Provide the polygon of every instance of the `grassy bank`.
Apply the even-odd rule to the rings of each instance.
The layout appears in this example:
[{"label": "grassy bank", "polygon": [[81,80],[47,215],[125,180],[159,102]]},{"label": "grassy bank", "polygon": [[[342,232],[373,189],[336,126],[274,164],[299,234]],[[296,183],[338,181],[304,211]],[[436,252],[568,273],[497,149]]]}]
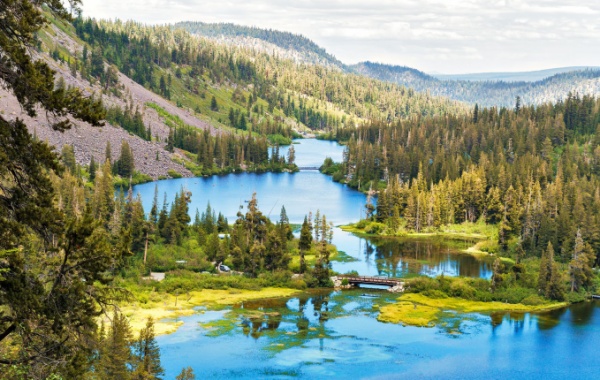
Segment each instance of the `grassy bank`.
[{"label": "grassy bank", "polygon": [[459,224],[452,224],[429,228],[425,228],[419,232],[408,230],[402,227],[392,231],[386,224],[367,220],[362,220],[356,223],[342,226],[339,226],[342,230],[363,236],[405,238],[418,238],[437,237],[450,239],[475,240],[474,245],[462,251],[464,253],[479,257],[495,254],[499,251],[498,244],[498,226],[487,224],[483,221],[473,222],[466,222]]},{"label": "grassy bank", "polygon": [[451,297],[445,298],[433,298],[420,294],[412,294],[408,293],[398,298],[398,302],[394,304],[382,306],[378,317],[378,321],[423,327],[432,327],[441,321],[443,311],[451,310],[463,313],[478,313],[511,312],[523,313],[532,312],[543,312],[567,306],[567,302],[550,302],[539,305],[512,304],[501,302],[490,302],[474,301],[458,298]]},{"label": "grassy bank", "polygon": [[138,294],[133,302],[120,306],[121,312],[128,318],[135,336],[142,327],[144,327],[148,318],[152,317],[155,322],[155,331],[157,335],[173,333],[184,323],[178,320],[179,317],[192,315],[196,312],[194,308],[198,306],[204,306],[215,307],[234,304],[250,300],[284,297],[288,297],[298,293],[298,289],[280,288],[264,288],[259,290],[229,289],[207,289],[187,292],[176,295],[165,292],[158,292],[154,291]]}]

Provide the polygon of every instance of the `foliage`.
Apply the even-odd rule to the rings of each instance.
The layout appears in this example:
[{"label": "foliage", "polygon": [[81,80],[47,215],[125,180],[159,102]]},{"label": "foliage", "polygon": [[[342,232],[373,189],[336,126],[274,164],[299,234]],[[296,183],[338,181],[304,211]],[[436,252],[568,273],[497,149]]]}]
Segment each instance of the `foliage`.
[{"label": "foliage", "polygon": [[[497,247],[488,247],[504,254],[513,254],[519,241],[525,256],[539,256],[550,241],[558,250],[556,260],[562,264],[571,259],[576,233],[580,231],[584,243],[590,244],[596,264],[600,253],[600,220],[597,213],[600,208],[599,176],[600,149],[596,129],[600,119],[600,101],[591,97],[572,96],[564,102],[533,107],[520,106],[519,111],[504,109],[475,109],[471,118],[449,116],[445,119],[425,118],[395,123],[372,122],[359,128],[355,132],[338,130],[338,139],[346,138],[348,143],[343,161],[333,173],[351,186],[364,190],[371,188],[378,193],[375,220],[386,225],[385,233],[391,235],[407,232],[426,232],[443,230],[445,226],[480,221],[498,226]],[[334,167],[330,162],[325,168]]]},{"label": "foliage", "polygon": [[[126,242],[112,238],[93,217],[92,207],[75,202],[78,213],[65,213],[56,206],[54,188],[49,176],[62,171],[58,158],[47,145],[32,138],[21,120],[8,121],[0,115],[0,364],[2,371],[9,366],[29,378],[44,378],[50,376],[76,377],[86,368],[96,332],[95,318],[107,304],[115,299],[115,291],[111,288],[112,270],[126,251]],[[0,49],[2,53],[0,64],[0,83],[15,96],[26,113],[33,118],[39,109],[53,117],[51,126],[56,130],[65,130],[72,125],[68,115],[100,127],[104,114],[101,102],[86,97],[77,89],[55,86],[54,73],[46,63],[33,60],[28,51],[35,43],[36,33],[47,23],[41,12],[41,1],[3,1],[0,11]],[[57,18],[70,18],[61,1],[46,1],[44,6]],[[72,199],[76,199],[80,192],[71,188]],[[80,2],[75,1],[70,4],[76,7]]]},{"label": "foliage", "polygon": [[295,169],[295,165],[286,163],[284,157],[275,156],[269,159],[267,139],[254,137],[249,133],[245,136],[238,136],[234,134],[220,134],[216,136],[212,136],[209,130],[200,131],[193,127],[186,124],[178,117],[170,114],[154,103],[148,103],[147,106],[157,111],[171,129],[167,145],[167,149],[179,148],[191,153],[200,169],[194,171],[196,175],[208,175],[226,173],[238,170],[255,171],[280,171],[285,168]]},{"label": "foliage", "polygon": [[154,321],[150,317],[146,322],[145,327],[140,330],[138,338],[134,339],[128,319],[122,314],[114,311],[107,332],[104,331],[104,321],[101,327],[98,339],[98,347],[94,356],[92,370],[89,374],[91,378],[106,379],[141,380],[160,379],[160,375],[164,374],[160,361],[160,351],[154,336]]}]

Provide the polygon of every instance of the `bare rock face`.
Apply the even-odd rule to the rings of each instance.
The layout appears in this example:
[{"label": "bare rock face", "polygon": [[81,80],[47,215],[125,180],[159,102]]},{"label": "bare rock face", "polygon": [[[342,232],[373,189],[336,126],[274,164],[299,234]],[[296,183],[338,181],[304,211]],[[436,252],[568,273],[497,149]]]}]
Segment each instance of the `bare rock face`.
[{"label": "bare rock face", "polygon": [[77,163],[81,165],[88,165],[93,154],[96,163],[103,163],[106,159],[106,146],[110,141],[111,149],[111,156],[113,160],[119,157],[121,144],[123,140],[127,141],[134,155],[135,169],[145,174],[157,180],[160,176],[168,176],[168,170],[174,170],[185,176],[192,176],[191,172],[182,165],[172,161],[170,153],[164,149],[164,143],[158,142],[149,142],[129,133],[121,128],[107,124],[103,127],[94,127],[87,123],[75,121],[73,128],[64,132],[55,131],[50,127],[51,122],[44,113],[39,112],[37,117],[31,118],[22,112],[16,98],[0,88],[0,110],[7,119],[12,120],[19,118],[25,122],[31,134],[53,146],[59,153],[65,144],[73,146]]},{"label": "bare rock face", "polygon": [[[56,132],[50,127],[52,120],[43,112],[39,112],[37,117],[31,118],[26,115],[13,95],[0,87],[0,113],[8,120],[20,119],[24,121],[33,135],[54,147],[59,153],[63,146],[68,144],[73,146],[77,163],[81,165],[88,165],[93,155],[97,163],[105,162],[107,142],[111,147],[111,156],[113,160],[118,159],[122,141],[127,141],[133,152],[136,170],[153,178],[168,177],[169,170],[173,170],[186,177],[191,177],[192,173],[182,165],[173,161],[173,154],[165,150],[166,141],[170,129],[159,116],[155,110],[146,106],[147,103],[155,103],[171,114],[179,117],[188,125],[201,129],[209,129],[213,135],[220,132],[208,123],[197,118],[187,110],[179,108],[119,72],[119,85],[121,89],[121,97],[103,93],[102,88],[87,81],[77,73],[73,74],[67,65],[52,60],[46,53],[36,53],[36,58],[45,60],[56,73],[56,78],[62,78],[65,85],[79,88],[88,96],[101,94],[104,105],[123,108],[130,106],[134,109],[138,109],[142,114],[145,124],[151,128],[154,141],[146,141],[135,135],[131,134],[120,127],[107,124],[103,127],[94,127],[87,123],[75,121],[73,129],[63,132]],[[73,53],[81,54],[82,46],[53,25],[56,42]]]}]

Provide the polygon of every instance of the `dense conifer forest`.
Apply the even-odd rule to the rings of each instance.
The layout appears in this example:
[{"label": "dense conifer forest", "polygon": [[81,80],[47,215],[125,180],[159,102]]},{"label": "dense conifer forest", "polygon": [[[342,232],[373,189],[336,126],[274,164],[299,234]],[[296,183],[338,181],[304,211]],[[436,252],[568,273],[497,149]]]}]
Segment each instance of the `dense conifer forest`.
[{"label": "dense conifer forest", "polygon": [[424,118],[388,124],[377,120],[353,130],[339,131],[336,137],[347,144],[344,162],[336,164],[328,160],[321,169],[332,176],[364,191],[377,191],[377,206],[367,205],[369,224],[362,222],[360,227],[372,232],[395,235],[433,231],[447,225],[479,222],[498,226],[496,240],[481,248],[488,252],[513,257],[517,263],[526,258],[548,258],[569,265],[570,291],[592,287],[592,266],[597,265],[600,249],[600,221],[597,216],[600,205],[599,169],[600,165],[600,101],[592,97],[570,96],[563,102],[535,107],[521,107],[518,98],[515,109],[480,109],[476,106],[469,117]]}]

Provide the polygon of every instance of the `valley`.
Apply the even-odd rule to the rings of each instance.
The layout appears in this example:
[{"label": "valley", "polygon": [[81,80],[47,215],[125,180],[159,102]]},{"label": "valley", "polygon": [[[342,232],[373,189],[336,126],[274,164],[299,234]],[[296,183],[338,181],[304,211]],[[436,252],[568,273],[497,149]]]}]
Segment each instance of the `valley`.
[{"label": "valley", "polygon": [[[186,21],[149,24],[139,21],[88,17],[62,3],[9,0],[0,11],[0,365],[0,379],[57,379],[332,378],[337,377],[386,378],[590,378],[599,369],[593,360],[597,331],[600,252],[600,71],[593,65],[563,65],[541,71],[429,75],[417,68],[364,61],[347,65],[306,36],[289,32],[225,22]],[[390,292],[384,285],[349,287],[356,275],[395,281]],[[374,38],[368,32],[355,40],[358,46]]]}]

